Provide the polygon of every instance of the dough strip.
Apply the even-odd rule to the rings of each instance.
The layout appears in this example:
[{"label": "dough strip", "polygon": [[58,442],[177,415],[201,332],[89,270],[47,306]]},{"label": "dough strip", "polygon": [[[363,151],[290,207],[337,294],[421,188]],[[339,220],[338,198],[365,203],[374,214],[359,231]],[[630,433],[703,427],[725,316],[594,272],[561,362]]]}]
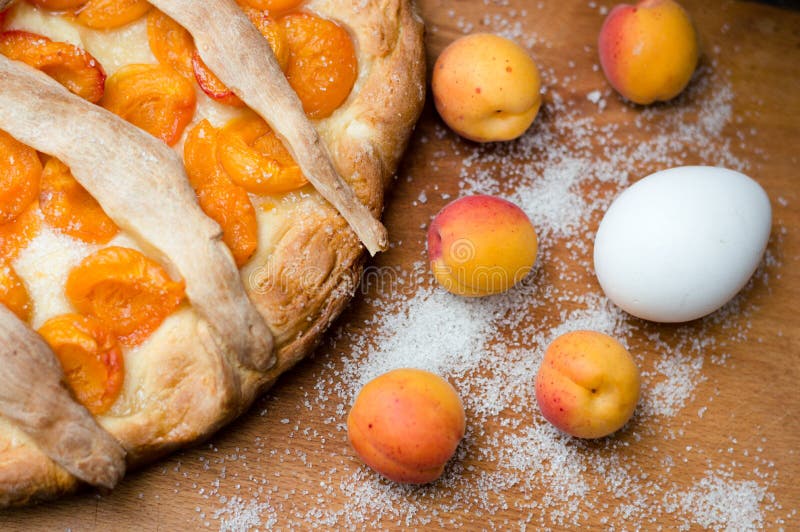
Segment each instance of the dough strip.
[{"label": "dough strip", "polygon": [[358,199],[352,189],[339,175],[327,150],[317,131],[304,113],[301,102],[287,81],[269,44],[233,0],[150,0],[153,4],[175,20],[191,33],[203,61],[236,95],[268,122],[284,143],[305,175],[323,197],[330,202],[347,221],[358,237],[372,255],[387,248],[388,236],[385,228]]},{"label": "dough strip", "polygon": [[230,252],[221,240],[221,228],[201,211],[178,155],[164,143],[113,114],[74,95],[48,76],[24,64],[0,55],[0,128],[27,145],[58,158],[69,166],[74,176],[92,195],[116,223],[140,242],[161,254],[164,261],[175,267],[186,283],[187,294],[194,307],[218,333],[210,338],[219,348],[222,344],[234,352],[239,362],[246,367],[262,371],[269,369],[275,362],[273,337],[264,320],[247,296]]},{"label": "dough strip", "polygon": [[46,342],[4,306],[0,304],[0,413],[22,429],[46,455],[76,477],[90,484],[112,489],[125,474],[125,452],[121,445],[97,423],[90,413],[73,399],[65,385],[60,364]]}]

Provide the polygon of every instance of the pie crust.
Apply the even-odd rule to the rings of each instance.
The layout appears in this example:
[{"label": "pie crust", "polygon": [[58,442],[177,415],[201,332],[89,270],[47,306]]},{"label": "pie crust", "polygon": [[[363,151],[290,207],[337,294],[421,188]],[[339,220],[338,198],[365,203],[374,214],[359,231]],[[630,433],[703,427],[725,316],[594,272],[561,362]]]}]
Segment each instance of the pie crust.
[{"label": "pie crust", "polygon": [[[129,467],[136,467],[206,437],[243,412],[276,379],[314,349],[327,327],[341,312],[357,288],[365,252],[355,230],[372,252],[386,246],[385,235],[376,219],[382,210],[385,192],[422,107],[425,96],[423,26],[410,0],[312,0],[304,7],[347,28],[356,43],[359,73],[354,91],[335,113],[309,127],[296,116],[299,102],[274,87],[287,85],[270,52],[263,53],[263,40],[231,0],[153,0],[154,4],[192,32],[205,63],[279,133],[317,191],[300,192],[259,219],[258,251],[238,273],[218,227],[200,211],[179,158],[166,145],[106,111],[75,96],[40,72],[0,56],[0,127],[25,144],[62,159],[118,226],[152,256],[157,256],[173,276],[184,278],[189,303],[175,312],[126,360],[124,389],[110,411],[94,418],[68,395],[58,363],[45,341],[0,304],[0,506],[56,497],[84,483],[112,488]],[[225,60],[234,41],[256,51],[236,59],[254,66],[244,71]],[[270,82],[248,73],[272,68]],[[222,12],[233,24],[206,24]],[[228,27],[238,31],[218,39]],[[0,0],[1,9],[11,0]]]}]

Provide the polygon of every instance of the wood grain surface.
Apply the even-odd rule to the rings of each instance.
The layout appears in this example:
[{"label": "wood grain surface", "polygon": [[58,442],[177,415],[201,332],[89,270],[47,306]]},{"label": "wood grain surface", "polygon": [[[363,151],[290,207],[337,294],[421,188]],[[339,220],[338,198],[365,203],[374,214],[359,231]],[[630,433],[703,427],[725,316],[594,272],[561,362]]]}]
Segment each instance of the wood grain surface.
[{"label": "wood grain surface", "polygon": [[[389,290],[408,291],[408,286],[373,283],[360,292],[315,355],[285,376],[252,410],[208,441],[129,475],[112,493],[83,492],[58,501],[0,513],[0,530],[62,529],[81,530],[297,529],[410,528],[520,529],[525,522],[534,528],[615,527],[624,529],[691,526],[800,530],[800,267],[800,10],[734,0],[684,0],[702,37],[703,69],[685,97],[649,111],[627,104],[611,92],[597,66],[596,37],[610,2],[585,0],[419,1],[428,29],[428,56],[431,64],[446,44],[468,31],[501,31],[529,44],[547,85],[542,112],[527,139],[550,132],[550,142],[574,142],[557,121],[587,117],[602,134],[582,136],[575,153],[596,153],[599,165],[611,148],[632,149],[639,143],[654,151],[653,136],[679,138],[686,133],[680,122],[701,115],[710,121],[720,116],[705,108],[727,100],[731,113],[716,139],[698,140],[699,152],[638,159],[629,165],[632,181],[664,167],[664,162],[708,163],[723,155],[732,157],[766,188],[773,204],[773,231],[767,259],[756,278],[721,320],[678,328],[631,321],[630,348],[650,376],[669,373],[658,364],[688,365],[688,395],[669,415],[640,415],[610,442],[579,444],[552,439],[571,451],[541,456],[566,457],[563,463],[529,464],[514,475],[487,457],[524,450],[499,448],[494,433],[545,423],[528,404],[491,417],[468,414],[471,436],[457,463],[448,469],[446,482],[421,489],[402,489],[380,480],[358,463],[341,428],[348,409],[335,391],[345,385],[340,359],[364,351],[361,344],[380,324],[370,323]],[[451,198],[468,191],[462,179],[483,170],[509,176],[525,170],[518,151],[495,146],[479,148],[446,131],[429,102],[390,195],[384,219],[394,246],[371,264],[399,271],[419,271],[422,284],[430,282],[424,265],[424,225]],[[555,237],[547,241],[534,282],[551,283],[571,292],[602,293],[585,267],[573,275],[562,275],[572,260],[585,265],[591,245],[571,249]],[[691,337],[694,330],[701,341],[684,360],[672,351],[660,357],[651,339],[657,333],[669,346]],[[554,301],[531,309],[530,319],[556,324],[565,306]],[[573,477],[587,489],[562,498],[573,463],[590,464]],[[614,188],[614,183],[587,188],[587,195]],[[600,217],[593,215],[584,222],[590,235]],[[596,456],[598,463],[615,464],[617,472],[591,465]],[[687,110],[680,120],[660,120]],[[658,379],[649,378],[651,396]]]}]

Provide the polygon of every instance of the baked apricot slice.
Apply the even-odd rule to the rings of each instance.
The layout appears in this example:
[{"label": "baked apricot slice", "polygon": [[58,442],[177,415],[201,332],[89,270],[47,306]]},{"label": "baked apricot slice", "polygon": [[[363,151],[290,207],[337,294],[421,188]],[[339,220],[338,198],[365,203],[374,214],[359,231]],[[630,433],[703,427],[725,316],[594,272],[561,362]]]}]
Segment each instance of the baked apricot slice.
[{"label": "baked apricot slice", "polygon": [[293,9],[299,6],[303,0],[236,0],[240,5],[249,7],[260,10],[266,10],[274,13]]},{"label": "baked apricot slice", "polygon": [[0,53],[12,59],[21,61],[45,73],[63,85],[73,93],[93,103],[97,102],[103,97],[106,74],[100,63],[90,54],[83,49],[66,42],[56,42],[40,35],[23,31],[13,30],[0,33]]},{"label": "baked apricot slice", "polygon": [[355,83],[357,76],[357,60],[354,45],[349,33],[335,22],[305,13],[294,13],[282,17],[279,21],[284,30],[289,49],[289,60],[286,72],[287,79],[300,98],[306,113],[310,118],[319,119],[330,116],[348,97]]},{"label": "baked apricot slice", "polygon": [[219,130],[211,125],[208,119],[203,119],[188,132],[184,145],[184,163],[190,183],[195,189],[226,182],[231,183],[229,179],[220,165],[217,156],[217,147]]},{"label": "baked apricot slice", "polygon": [[116,336],[124,346],[137,345],[143,341],[180,305],[185,295],[184,282],[172,280],[164,268],[138,251],[128,248],[113,246],[99,250],[85,259],[69,273],[66,285],[66,296],[80,313],[96,318]]},{"label": "baked apricot slice", "polygon": [[16,257],[21,249],[25,247],[36,234],[40,226],[40,215],[35,199],[39,193],[42,170],[41,162],[36,151],[0,130],[0,257],[8,261]]},{"label": "baked apricot slice", "polygon": [[288,43],[283,28],[270,13],[270,11],[256,9],[245,6],[243,10],[253,24],[267,40],[282,70],[285,71],[288,65],[289,55]]},{"label": "baked apricot slice", "polygon": [[76,399],[94,415],[103,414],[113,405],[120,393],[124,379],[124,361],[121,349],[115,337],[101,322],[94,318],[77,314],[66,314],[52,318],[44,323],[38,333],[47,341],[60,361],[66,380]]},{"label": "baked apricot slice", "polygon": [[103,30],[117,28],[138,20],[148,12],[151,6],[146,0],[90,0],[78,11],[77,18],[78,22],[90,28]]},{"label": "baked apricot slice", "polygon": [[254,254],[258,245],[258,225],[254,208],[246,191],[239,186],[222,184],[205,187],[197,191],[198,200],[202,208],[207,215],[218,223],[223,230],[223,240],[230,250],[238,267],[244,266]]},{"label": "baked apricot slice", "polygon": [[[219,103],[236,107],[244,106],[243,102],[209,69],[195,48],[192,58],[195,79],[205,94]],[[256,27],[269,43],[281,68],[285,70],[288,64],[289,54],[288,45],[282,29],[267,12],[255,10],[250,8],[244,8],[245,13]]]},{"label": "baked apricot slice", "polygon": [[4,224],[0,224],[0,256],[8,262],[16,258],[21,250],[27,246],[38,233],[41,227],[41,222],[42,216],[37,202],[32,202],[14,221]]},{"label": "baked apricot slice", "polygon": [[25,285],[11,265],[0,261],[0,304],[4,305],[15,314],[21,320],[25,322],[29,322],[32,315],[33,305]]},{"label": "baked apricot slice", "polygon": [[288,192],[304,186],[307,182],[301,171],[281,142],[265,121],[253,113],[249,113],[244,116],[229,121],[220,132],[217,150],[221,164],[234,183],[255,194],[275,194]]},{"label": "baked apricot slice", "polygon": [[172,69],[163,65],[131,64],[122,68],[109,78],[106,85],[106,93],[100,104],[107,109],[170,145],[174,145],[180,138],[186,126],[192,119],[196,104],[196,94],[192,84]]},{"label": "baked apricot slice", "polygon": [[254,207],[246,191],[232,182],[218,161],[217,154],[218,131],[207,120],[203,120],[188,133],[184,148],[184,161],[190,181],[197,195],[200,206],[207,215],[219,224],[223,231],[223,240],[231,251],[237,265],[241,267],[250,259],[257,249],[258,239],[258,225]]},{"label": "baked apricot slice", "polygon": [[0,129],[0,224],[4,224],[14,221],[34,200],[38,196],[42,171],[41,162],[36,151],[28,146],[18,141]]},{"label": "baked apricot slice", "polygon": [[169,66],[188,79],[194,79],[194,72],[192,62],[192,58],[195,48],[193,38],[189,32],[167,15],[157,9],[152,9],[147,16],[147,27],[148,39],[151,50],[156,58],[161,64]]},{"label": "baked apricot slice", "polygon": [[206,65],[199,54],[198,50],[194,50],[192,57],[192,62],[193,70],[196,81],[204,93],[217,102],[226,105],[236,107],[241,107],[245,105],[238,96],[221,81]]},{"label": "baked apricot slice", "polygon": [[86,0],[27,0],[32,4],[49,10],[58,11],[63,11],[77,9],[88,1]]},{"label": "baked apricot slice", "polygon": [[118,233],[118,227],[107,215],[99,204],[72,175],[68,167],[56,158],[50,158],[45,165],[42,175],[39,202],[44,218],[51,226],[66,234],[89,243],[105,244]]}]

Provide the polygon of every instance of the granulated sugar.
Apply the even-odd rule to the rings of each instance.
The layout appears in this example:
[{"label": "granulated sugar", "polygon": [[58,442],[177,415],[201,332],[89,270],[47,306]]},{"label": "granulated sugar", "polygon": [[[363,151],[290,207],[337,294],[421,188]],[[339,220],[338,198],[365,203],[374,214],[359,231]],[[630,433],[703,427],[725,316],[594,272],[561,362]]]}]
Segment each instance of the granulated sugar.
[{"label": "granulated sugar", "polygon": [[[747,295],[755,283],[764,286],[780,262],[770,253],[742,295],[707,318],[666,330],[626,315],[605,299],[593,276],[591,246],[599,218],[617,194],[629,184],[653,171],[683,164],[712,164],[747,171],[749,164],[723,134],[735,124],[732,87],[713,60],[699,71],[689,90],[675,102],[629,113],[637,130],[648,132],[644,140],[627,138],[613,121],[606,121],[599,103],[615,97],[604,87],[568,101],[557,89],[568,85],[551,70],[542,69],[548,88],[541,117],[521,140],[499,146],[477,146],[460,141],[440,126],[423,131],[419,143],[432,153],[431,175],[415,181],[421,189],[413,194],[417,210],[446,193],[435,188],[437,150],[460,154],[460,194],[499,194],[519,204],[534,222],[540,237],[539,259],[533,273],[508,294],[472,300],[449,295],[433,284],[425,263],[365,275],[363,304],[373,311],[369,319],[340,325],[333,333],[314,390],[307,390],[297,418],[284,418],[291,441],[306,441],[332,455],[323,468],[296,446],[269,448],[259,439],[232,457],[210,453],[205,468],[222,468],[215,484],[195,488],[219,510],[200,517],[202,523],[225,530],[272,526],[282,529],[388,527],[471,527],[476,516],[489,528],[559,528],[600,522],[609,529],[654,528],[664,523],[685,527],[695,524],[716,529],[752,529],[782,522],[780,498],[770,491],[777,474],[770,463],[751,456],[759,468],[742,467],[742,449],[734,442],[720,449],[701,447],[686,435],[707,417],[715,395],[703,371],[716,364],[728,364],[728,347],[751,339]],[[459,390],[467,408],[468,433],[440,481],[423,487],[404,487],[386,481],[362,465],[347,449],[344,422],[355,395],[368,380],[399,366],[423,368],[447,377]],[[587,328],[615,336],[629,348],[642,369],[642,399],[633,420],[617,436],[586,442],[565,436],[544,420],[536,407],[533,383],[546,346],[561,333]],[[284,460],[306,467],[294,490],[282,491],[270,480],[279,476]],[[225,463],[244,462],[250,475],[243,493],[238,478],[225,478]],[[482,24],[519,38],[523,31],[519,24],[491,17]],[[304,414],[323,411],[325,431],[318,424],[304,426]],[[541,44],[537,36],[527,34],[527,44]],[[688,476],[691,487],[675,482]]]},{"label": "granulated sugar", "polygon": [[709,528],[725,528],[729,530],[750,530],[761,529],[764,525],[762,513],[758,509],[760,504],[766,499],[774,499],[765,488],[752,481],[735,481],[713,473],[708,473],[705,477],[696,482],[691,489],[683,493],[671,494],[666,498],[665,506],[670,507],[675,506],[689,515],[684,520],[684,529],[688,529],[692,523]]},{"label": "granulated sugar", "polygon": [[277,522],[277,518],[268,503],[259,502],[255,499],[246,501],[239,497],[232,497],[222,508],[214,511],[213,518],[219,520],[219,528],[220,532],[234,532],[261,527],[268,529],[272,528]]}]

